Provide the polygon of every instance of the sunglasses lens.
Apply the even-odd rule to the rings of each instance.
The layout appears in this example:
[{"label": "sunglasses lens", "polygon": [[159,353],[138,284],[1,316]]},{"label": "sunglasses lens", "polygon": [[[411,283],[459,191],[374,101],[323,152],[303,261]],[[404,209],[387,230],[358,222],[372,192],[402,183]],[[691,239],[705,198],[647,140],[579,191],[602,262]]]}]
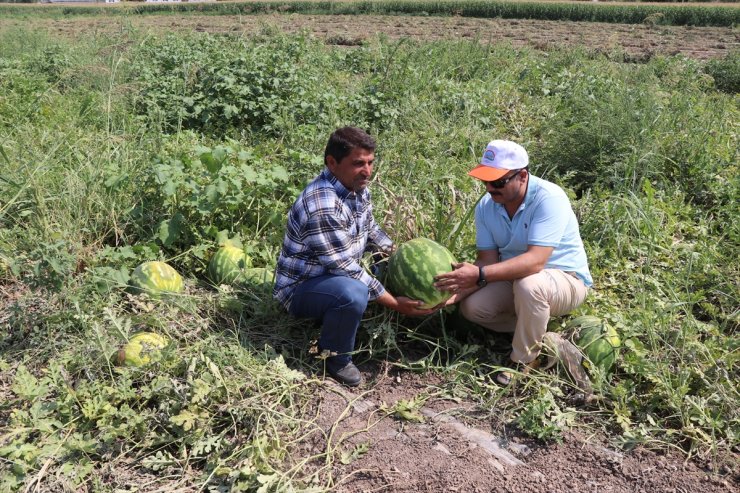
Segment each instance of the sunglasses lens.
[{"label": "sunglasses lens", "polygon": [[[499,179],[494,181],[487,181],[486,183],[490,185],[492,188],[499,189],[504,188],[508,183],[510,181],[518,175],[520,170],[516,170],[516,173],[506,178]],[[521,169],[526,169],[525,167]]]},{"label": "sunglasses lens", "polygon": [[487,182],[490,186],[496,189],[500,189],[504,187],[508,182],[511,178],[507,178],[505,179],[501,179]]}]

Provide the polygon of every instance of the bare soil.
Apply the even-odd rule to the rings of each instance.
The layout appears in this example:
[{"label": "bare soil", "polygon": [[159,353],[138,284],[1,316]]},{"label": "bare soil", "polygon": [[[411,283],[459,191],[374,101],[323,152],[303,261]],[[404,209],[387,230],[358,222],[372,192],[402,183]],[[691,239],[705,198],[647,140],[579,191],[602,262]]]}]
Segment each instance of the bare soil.
[{"label": "bare soil", "polygon": [[[422,375],[386,368],[364,372],[368,382],[358,389],[347,389],[327,380],[316,401],[322,426],[328,436],[333,432],[331,446],[338,449],[336,456],[352,457],[352,451],[367,450],[345,465],[338,460],[334,465],[338,492],[359,493],[374,491],[403,492],[506,492],[510,493],[549,492],[606,492],[610,493],[653,492],[679,493],[684,492],[737,492],[740,479],[737,457],[727,462],[716,473],[709,470],[709,465],[686,460],[683,454],[653,451],[640,447],[628,452],[618,450],[602,438],[574,431],[567,433],[561,443],[546,443],[525,437],[515,427],[494,418],[475,419],[475,405],[464,400],[428,399],[421,408],[423,423],[400,419],[385,411],[397,402],[426,394],[442,381],[440,377],[428,374]],[[327,439],[314,442],[314,453],[327,449]]]},{"label": "bare soil", "polygon": [[393,39],[408,38],[420,40],[459,39],[477,40],[487,43],[507,42],[516,47],[531,47],[544,50],[560,47],[584,46],[592,50],[623,53],[627,60],[646,60],[653,56],[681,54],[698,59],[720,58],[731,50],[740,48],[740,32],[736,29],[725,27],[658,26],[557,21],[495,19],[483,19],[456,17],[312,15],[287,14],[269,14],[249,16],[217,16],[188,14],[179,16],[167,15],[112,17],[74,17],[59,19],[27,18],[23,19],[0,19],[0,30],[14,27],[33,27],[50,33],[74,38],[82,35],[95,34],[102,35],[133,29],[148,32],[206,32],[215,33],[250,34],[267,27],[289,33],[306,32],[326,40],[329,44],[358,45],[380,34]]}]

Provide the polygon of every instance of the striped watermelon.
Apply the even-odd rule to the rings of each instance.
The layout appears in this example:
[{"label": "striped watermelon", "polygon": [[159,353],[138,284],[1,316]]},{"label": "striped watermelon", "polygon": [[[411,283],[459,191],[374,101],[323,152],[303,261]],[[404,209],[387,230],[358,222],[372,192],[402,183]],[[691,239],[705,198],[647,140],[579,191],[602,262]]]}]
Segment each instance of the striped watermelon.
[{"label": "striped watermelon", "polygon": [[611,370],[616,360],[621,342],[619,336],[614,328],[597,317],[587,315],[574,318],[567,327],[577,330],[577,335],[576,344],[581,350],[587,358],[584,362],[584,366],[590,369],[592,364],[598,368],[601,373],[608,374]]},{"label": "striped watermelon", "polygon": [[401,244],[390,258],[387,270],[387,282],[389,290],[396,295],[404,296],[424,302],[423,308],[431,308],[445,301],[451,297],[452,293],[438,290],[433,287],[434,276],[452,270],[451,264],[456,262],[451,253],[443,246],[427,238],[418,238]]},{"label": "striped watermelon", "polygon": [[165,262],[157,261],[142,262],[132,273],[130,282],[135,292],[142,293],[146,293],[152,296],[156,296],[167,293],[181,293],[184,289],[184,283],[182,278],[179,273]]},{"label": "striped watermelon", "polygon": [[234,246],[225,246],[221,248],[212,256],[207,269],[208,277],[215,285],[226,284],[233,284],[234,282],[243,280],[244,269],[250,266],[251,260],[242,249]]},{"label": "striped watermelon", "polygon": [[119,365],[139,367],[160,359],[161,355],[160,350],[164,348],[168,345],[167,339],[158,334],[150,332],[142,332],[134,335],[124,347],[118,351],[116,358]]}]

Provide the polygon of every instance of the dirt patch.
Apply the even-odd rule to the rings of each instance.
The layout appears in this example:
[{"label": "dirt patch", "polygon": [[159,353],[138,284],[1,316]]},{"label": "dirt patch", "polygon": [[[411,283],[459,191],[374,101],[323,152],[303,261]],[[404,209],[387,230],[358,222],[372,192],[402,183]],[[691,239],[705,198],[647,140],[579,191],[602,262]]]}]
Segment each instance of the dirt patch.
[{"label": "dirt patch", "polygon": [[[421,375],[395,370],[373,368],[363,374],[371,381],[358,389],[347,389],[327,381],[317,396],[319,424],[326,438],[313,441],[314,452],[335,447],[333,470],[337,481],[335,491],[351,493],[374,491],[405,492],[564,492],[680,492],[701,491],[706,493],[738,491],[738,470],[726,467],[723,474],[714,474],[676,453],[660,453],[641,448],[626,453],[611,447],[603,440],[573,432],[566,434],[562,442],[548,444],[526,438],[507,424],[484,419],[475,420],[475,403],[430,397],[443,379],[432,374]],[[420,397],[424,398],[420,421],[402,419],[389,412],[400,400],[409,401]],[[492,440],[497,446],[489,447],[480,437]]]},{"label": "dirt patch", "polygon": [[358,44],[381,34],[393,39],[409,38],[423,40],[460,39],[477,40],[487,43],[507,42],[516,47],[531,47],[544,50],[559,47],[585,46],[590,49],[608,52],[618,51],[623,53],[626,59],[643,60],[658,54],[667,55],[681,54],[698,59],[722,57],[731,50],[740,48],[740,33],[734,28],[706,27],[656,26],[560,21],[485,19],[454,17],[378,16],[271,14],[248,16],[210,16],[185,14],[177,16],[170,15],[116,18],[86,17],[59,19],[0,19],[0,30],[14,27],[31,27],[51,33],[75,38],[84,35],[103,35],[131,29],[157,33],[173,32],[254,33],[267,27],[289,33],[306,32],[338,45]]}]

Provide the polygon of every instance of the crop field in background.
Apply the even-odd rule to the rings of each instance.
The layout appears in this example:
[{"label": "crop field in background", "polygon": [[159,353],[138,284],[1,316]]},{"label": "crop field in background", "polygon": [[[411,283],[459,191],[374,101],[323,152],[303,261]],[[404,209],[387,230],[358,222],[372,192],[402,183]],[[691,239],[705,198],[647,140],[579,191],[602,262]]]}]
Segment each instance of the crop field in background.
[{"label": "crop field in background", "polygon": [[[619,23],[647,23],[657,25],[726,26],[737,25],[740,20],[740,9],[724,5],[708,4],[672,4],[563,2],[465,0],[400,0],[314,1],[294,0],[288,1],[256,0],[247,2],[168,3],[122,3],[117,6],[99,5],[47,6],[42,9],[35,8],[35,14],[58,16],[85,15],[144,15],[168,13],[188,13],[195,12],[222,15],[250,14],[275,12],[286,13],[345,15],[391,14],[430,16],[458,16],[462,17],[561,20]],[[3,6],[2,10],[7,14],[24,14],[29,11],[24,5],[18,6]]]},{"label": "crop field in background", "polygon": [[[255,16],[203,15],[203,11],[108,15],[100,7],[0,6],[0,79],[0,491],[113,491],[125,484],[149,491],[195,485],[182,491],[349,491],[375,444],[355,443],[317,416],[318,400],[326,399],[321,362],[307,351],[318,330],[281,312],[266,289],[209,285],[204,276],[208,259],[225,237],[240,241],[257,266],[273,267],[281,245],[286,211],[302,187],[321,170],[323,147],[332,129],[349,123],[367,128],[378,140],[376,175],[371,185],[377,218],[396,242],[427,236],[449,247],[460,260],[475,258],[474,229],[469,213],[483,191],[466,173],[491,138],[515,139],[530,151],[532,172],[562,185],[572,197],[596,283],[594,292],[576,314],[594,314],[618,329],[623,342],[614,375],[594,377],[600,399],[587,407],[573,405],[573,388],[560,372],[543,373],[514,389],[497,388],[489,377],[504,360],[500,339],[464,322],[453,309],[415,320],[372,307],[359,331],[356,360],[369,378],[367,393],[393,369],[398,381],[414,381],[413,396],[382,404],[376,417],[412,426],[422,406],[465,403],[461,418],[497,431],[512,429],[542,443],[558,443],[573,429],[601,437],[614,449],[677,451],[731,481],[738,478],[740,327],[740,184],[738,179],[740,56],[734,27],[661,26],[666,16],[632,25],[543,20],[471,19],[460,17],[263,14]],[[166,260],[186,278],[186,294],[172,299],[153,299],[128,292],[129,273],[142,261]],[[142,368],[116,367],[111,357],[137,330],[160,332],[172,342],[161,361]],[[343,14],[367,14],[379,4],[350,2],[327,4]],[[737,9],[729,7],[704,18],[737,19]],[[560,37],[535,38],[558,25],[568,26]],[[484,34],[504,27],[522,29],[510,37]],[[552,330],[563,332],[571,316],[553,319]],[[395,2],[393,13],[405,5],[439,5],[443,3]]]},{"label": "crop field in background", "polygon": [[429,41],[456,39],[492,43],[509,43],[516,48],[528,47],[540,50],[574,47],[587,47],[591,51],[604,53],[614,60],[620,58],[625,61],[646,61],[657,55],[683,55],[693,59],[721,59],[740,47],[737,35],[731,27],[714,27],[661,26],[591,23],[564,21],[515,20],[444,17],[262,14],[251,16],[214,16],[191,14],[184,16],[145,16],[113,19],[83,16],[57,19],[47,18],[29,20],[18,18],[0,19],[0,28],[9,29],[22,27],[35,29],[66,38],[75,39],[91,35],[101,37],[132,30],[139,33],[184,32],[202,32],[234,35],[247,34],[267,27],[289,33],[309,33],[329,44],[345,46],[359,46],[381,36],[396,40],[409,39]]}]

